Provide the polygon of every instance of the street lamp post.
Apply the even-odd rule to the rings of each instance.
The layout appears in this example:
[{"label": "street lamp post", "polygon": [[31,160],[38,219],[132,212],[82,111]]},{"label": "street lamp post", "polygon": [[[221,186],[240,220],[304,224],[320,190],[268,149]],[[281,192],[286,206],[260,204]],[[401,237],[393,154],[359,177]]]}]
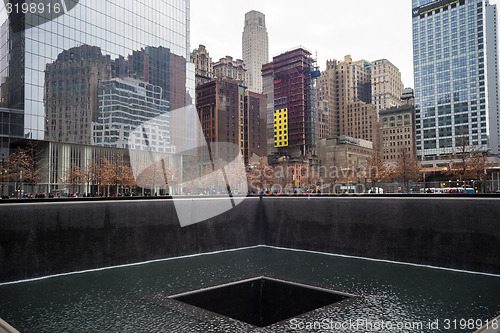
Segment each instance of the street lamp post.
[{"label": "street lamp post", "polygon": [[426,174],[424,170],[423,175],[423,184],[424,194],[426,191]]},{"label": "street lamp post", "polygon": [[498,171],[497,174],[497,191],[500,191],[500,174]]},{"label": "street lamp post", "polygon": [[[0,172],[0,177],[2,184],[2,196],[4,193],[4,188],[6,181],[7,170],[5,170],[5,156],[6,155],[2,154],[2,158]],[[8,194],[8,185],[7,187],[7,196]]]},{"label": "street lamp post", "polygon": [[23,179],[23,173],[21,169],[20,172],[20,188],[18,194],[18,198],[21,198],[22,197]]}]

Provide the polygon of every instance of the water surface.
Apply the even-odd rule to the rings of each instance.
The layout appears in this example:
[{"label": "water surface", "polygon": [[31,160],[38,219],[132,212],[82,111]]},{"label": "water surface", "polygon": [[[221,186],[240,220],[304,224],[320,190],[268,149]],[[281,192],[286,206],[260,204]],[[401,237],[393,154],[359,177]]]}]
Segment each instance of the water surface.
[{"label": "water surface", "polygon": [[[264,329],[256,329],[257,332],[474,332],[471,328],[460,329],[460,320],[484,321],[500,315],[500,277],[336,256],[263,247],[204,255],[76,274],[14,284],[0,285],[0,317],[22,332],[249,332],[248,326],[232,321],[222,320],[201,321],[179,312],[145,302],[144,297],[161,293],[170,294],[256,276],[267,276],[309,284],[360,296],[355,301],[339,306],[330,306],[306,314],[293,321],[282,322]],[[343,323],[345,330],[334,328]],[[358,326],[346,325],[357,321]],[[386,323],[387,327],[374,326]],[[394,325],[389,330],[388,323]]]}]

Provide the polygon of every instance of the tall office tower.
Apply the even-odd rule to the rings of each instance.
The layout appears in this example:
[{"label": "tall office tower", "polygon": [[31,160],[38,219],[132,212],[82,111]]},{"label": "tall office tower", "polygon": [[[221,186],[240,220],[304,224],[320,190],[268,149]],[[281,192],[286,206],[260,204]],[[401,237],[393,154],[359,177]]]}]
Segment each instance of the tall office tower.
[{"label": "tall office tower", "polygon": [[191,61],[195,66],[196,86],[203,84],[208,82],[214,78],[213,63],[208,51],[204,45],[199,45],[199,47],[191,52]]},{"label": "tall office tower", "polygon": [[496,25],[496,6],[489,4],[487,0],[432,1],[424,0],[413,0],[412,5],[415,89],[416,133],[417,154],[423,160],[432,161],[450,153],[465,141],[472,145],[476,144],[485,151],[489,150],[498,155],[498,63]]},{"label": "tall office tower", "polygon": [[[59,119],[62,119],[61,130],[68,131],[68,141],[79,142],[82,125],[88,132],[89,114],[97,111],[97,105],[85,100],[97,93],[97,80],[109,79],[104,59],[119,59],[116,66],[109,68],[110,72],[122,75],[126,72],[125,59],[135,51],[147,54],[149,59],[137,73],[143,72],[144,81],[148,82],[148,75],[153,84],[164,88],[163,97],[167,99],[171,110],[175,107],[180,108],[191,102],[187,94],[194,95],[194,66],[189,65],[189,0],[119,0],[112,2],[81,0],[72,2],[74,6],[65,8],[66,13],[59,15],[50,15],[46,5],[45,13],[7,13],[4,5],[0,10],[1,28],[0,58],[3,62],[0,71],[0,106],[10,110],[15,114],[24,113],[24,136],[35,139],[60,140],[50,135],[54,124],[59,130]],[[52,108],[56,106],[56,115],[58,105],[45,104],[47,93],[52,94],[56,91],[59,97],[59,86],[64,94],[62,116],[53,118]],[[92,50],[100,49],[103,61],[97,60],[100,56],[80,55],[75,49],[86,45]],[[85,96],[82,92],[82,81],[86,77]],[[77,91],[75,81],[81,81]],[[58,59],[60,54],[68,60]],[[0,139],[2,145],[10,143]],[[56,90],[53,85],[57,79]],[[74,130],[79,132],[75,138]],[[169,72],[162,72],[167,67]],[[159,75],[157,83],[155,75]],[[51,65],[57,63],[57,68]],[[46,138],[46,123],[48,134]]]},{"label": "tall office tower", "polygon": [[[272,92],[274,101],[272,110],[268,108],[268,112],[272,111],[274,146],[279,156],[296,157],[303,157],[313,152],[315,145],[315,110],[317,105],[315,89],[316,73],[311,53],[301,47],[284,53],[273,58],[273,63],[263,66],[263,71],[267,93],[271,91],[268,86],[272,76],[273,86]],[[268,122],[268,130],[270,125]]]},{"label": "tall office tower", "polygon": [[215,77],[220,79],[227,78],[233,80],[239,81],[241,84],[246,86],[246,76],[247,70],[244,63],[241,59],[233,60],[232,56],[227,56],[224,58],[222,58],[217,62],[213,64],[213,70]]},{"label": "tall office tower", "polygon": [[321,75],[319,82],[318,93],[320,100],[327,100],[330,113],[330,137],[338,137],[344,135],[358,139],[370,141],[374,142],[374,147],[378,146],[377,136],[378,126],[378,121],[375,107],[371,102],[371,67],[367,61],[361,61],[353,62],[350,56],[346,56],[343,62],[332,60],[327,61],[327,68]]},{"label": "tall office tower", "polygon": [[383,110],[400,106],[404,104],[401,97],[404,87],[404,85],[401,79],[401,73],[398,68],[385,58],[372,62],[371,75],[372,99],[372,103],[375,107],[378,115],[382,109]]},{"label": "tall office tower", "polygon": [[[261,156],[266,156],[266,124],[265,120],[266,110],[266,99],[265,95],[250,92],[238,81],[225,78],[211,81],[196,88],[196,106],[206,140],[210,147],[210,151],[201,150],[200,156],[202,161],[209,161],[209,157],[215,162],[228,154],[235,156],[238,151],[226,151],[226,149],[237,149],[234,147],[239,147],[246,164],[254,154]],[[228,148],[223,145],[216,146],[212,144],[225,142],[234,144],[233,148]]]},{"label": "tall office tower", "polygon": [[248,71],[247,78],[247,83],[249,90],[253,92],[262,93],[263,89],[262,76],[261,70],[263,65],[269,63],[269,50],[268,35],[265,20],[265,15],[257,11],[251,11],[245,14],[245,23],[242,40],[242,50],[243,60]]}]

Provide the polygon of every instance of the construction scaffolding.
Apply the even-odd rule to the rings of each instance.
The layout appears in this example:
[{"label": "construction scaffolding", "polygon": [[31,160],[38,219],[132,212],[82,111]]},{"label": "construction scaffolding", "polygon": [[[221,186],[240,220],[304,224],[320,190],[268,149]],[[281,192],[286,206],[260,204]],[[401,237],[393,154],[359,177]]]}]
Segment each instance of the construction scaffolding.
[{"label": "construction scaffolding", "polygon": [[290,51],[277,56],[273,58],[274,84],[274,104],[275,110],[288,109],[288,147],[300,147],[301,153],[304,156],[313,152],[314,144],[314,120],[315,122],[314,111],[316,108],[316,97],[315,86],[317,72],[315,67],[313,66],[315,62],[309,51],[301,47]]}]

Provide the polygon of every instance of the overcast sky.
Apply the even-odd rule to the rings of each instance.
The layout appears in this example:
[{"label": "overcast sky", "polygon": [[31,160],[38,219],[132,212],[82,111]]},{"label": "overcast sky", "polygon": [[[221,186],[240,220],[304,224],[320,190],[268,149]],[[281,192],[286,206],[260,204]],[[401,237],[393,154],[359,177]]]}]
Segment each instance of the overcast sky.
[{"label": "overcast sky", "polygon": [[[214,62],[227,55],[242,59],[242,36],[245,12],[256,10],[265,14],[269,40],[270,61],[276,55],[300,45],[318,55],[318,65],[324,71],[327,59],[343,60],[346,54],[351,54],[354,60],[365,59],[369,61],[386,58],[398,67],[402,74],[402,80],[406,87],[413,87],[411,8],[411,0],[358,0],[354,1],[336,0],[312,0],[308,1],[288,0],[191,0],[191,50],[195,49],[200,44],[205,45]],[[498,4],[499,0],[489,0],[493,4]]]}]

